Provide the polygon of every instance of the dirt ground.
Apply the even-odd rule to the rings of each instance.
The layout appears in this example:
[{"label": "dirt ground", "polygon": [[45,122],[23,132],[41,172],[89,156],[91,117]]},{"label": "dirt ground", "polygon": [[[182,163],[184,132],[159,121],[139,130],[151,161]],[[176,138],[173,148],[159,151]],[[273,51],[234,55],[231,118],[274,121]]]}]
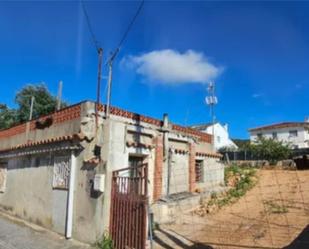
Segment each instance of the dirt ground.
[{"label": "dirt ground", "polygon": [[284,248],[289,249],[296,248],[309,249],[309,170],[299,171],[271,170],[259,170],[257,173],[259,177],[258,184],[243,197],[233,204],[226,206],[214,214],[208,214],[203,217],[197,215],[190,212],[180,215],[175,224],[164,226],[158,231],[159,242],[156,248],[269,248]]}]

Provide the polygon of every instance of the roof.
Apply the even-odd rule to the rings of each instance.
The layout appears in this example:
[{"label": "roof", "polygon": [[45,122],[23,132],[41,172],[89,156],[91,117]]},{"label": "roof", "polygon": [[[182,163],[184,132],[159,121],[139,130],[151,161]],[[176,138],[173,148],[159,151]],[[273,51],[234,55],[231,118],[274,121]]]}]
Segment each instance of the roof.
[{"label": "roof", "polygon": [[250,132],[254,131],[258,131],[267,130],[276,129],[292,127],[308,127],[309,129],[309,122],[282,122],[280,123],[276,123],[269,125],[262,126],[254,128],[249,129]]},{"label": "roof", "polygon": [[[81,105],[87,101],[84,101],[79,103],[62,109],[53,113],[51,113],[30,121],[30,131],[36,130],[38,124],[47,122],[45,120],[51,119],[53,120],[52,124],[57,124],[67,122],[81,117],[81,112],[82,110]],[[125,110],[121,109],[117,107],[111,107],[109,112],[113,115],[131,119],[138,122],[142,122],[151,124],[157,126],[161,127],[163,124],[163,120],[157,119]],[[171,124],[171,128],[175,131],[184,133],[198,138],[202,141],[209,143],[211,143],[211,135],[192,128],[178,125],[174,124]],[[26,123],[22,123],[14,126],[7,129],[0,130],[0,140],[8,138],[26,132]],[[98,109],[103,112],[105,111],[107,105],[100,105]]]}]

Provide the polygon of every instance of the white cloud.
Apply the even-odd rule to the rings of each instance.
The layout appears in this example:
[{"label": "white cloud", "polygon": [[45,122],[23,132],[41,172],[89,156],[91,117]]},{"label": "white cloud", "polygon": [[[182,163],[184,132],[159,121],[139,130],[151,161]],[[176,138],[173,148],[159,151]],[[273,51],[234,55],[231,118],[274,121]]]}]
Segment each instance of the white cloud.
[{"label": "white cloud", "polygon": [[252,96],[252,98],[259,98],[263,96],[263,94],[259,93],[254,93]]},{"label": "white cloud", "polygon": [[197,52],[193,50],[188,50],[183,53],[169,49],[164,50],[154,51],[137,56],[127,56],[122,61],[123,64],[132,69],[136,69],[137,73],[145,77],[152,82],[156,82],[172,84],[191,83],[206,83],[211,80],[214,80],[222,72],[222,68],[216,66],[209,62],[203,53]]}]

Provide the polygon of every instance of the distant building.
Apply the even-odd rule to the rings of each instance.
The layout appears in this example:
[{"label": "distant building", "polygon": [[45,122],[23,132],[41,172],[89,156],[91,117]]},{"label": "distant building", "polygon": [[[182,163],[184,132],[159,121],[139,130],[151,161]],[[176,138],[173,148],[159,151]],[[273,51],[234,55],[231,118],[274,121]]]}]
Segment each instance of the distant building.
[{"label": "distant building", "polygon": [[307,118],[304,122],[285,122],[258,127],[249,129],[250,135],[250,141],[252,142],[256,141],[259,137],[271,138],[289,144],[294,148],[309,148],[309,121]]},{"label": "distant building", "polygon": [[[228,124],[223,124],[223,125],[218,122],[214,124],[214,133],[215,137],[214,142],[215,149],[218,150],[222,148],[227,147],[233,149],[238,149],[238,146],[230,139],[228,129]],[[191,126],[191,128],[193,128],[205,133],[212,134],[213,132],[213,125],[210,123],[206,124],[204,124]]]}]

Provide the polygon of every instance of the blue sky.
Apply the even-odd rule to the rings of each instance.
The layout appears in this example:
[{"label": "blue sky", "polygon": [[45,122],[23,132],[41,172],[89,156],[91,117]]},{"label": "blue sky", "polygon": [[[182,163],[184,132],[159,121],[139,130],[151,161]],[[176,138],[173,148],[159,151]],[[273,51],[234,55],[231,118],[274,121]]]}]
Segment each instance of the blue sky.
[{"label": "blue sky", "polygon": [[[143,9],[120,52],[114,65],[112,104],[133,111],[160,118],[166,111],[173,122],[185,125],[210,122],[209,108],[204,104],[208,80],[213,79],[216,83],[219,103],[216,107],[217,121],[229,123],[231,136],[235,138],[248,138],[247,129],[255,126],[282,121],[302,121],[309,113],[308,93],[309,89],[309,2],[184,2],[146,1]],[[97,64],[97,55],[92,43],[79,1],[33,2],[0,2],[0,101],[14,107],[14,95],[24,84],[44,81],[52,92],[56,94],[58,81],[64,80],[64,97],[70,104],[86,99],[95,99]],[[97,38],[104,49],[105,57],[115,48],[140,2],[85,2]],[[106,94],[106,78],[102,82],[102,96]],[[107,71],[104,67],[103,77],[107,75]]]}]

